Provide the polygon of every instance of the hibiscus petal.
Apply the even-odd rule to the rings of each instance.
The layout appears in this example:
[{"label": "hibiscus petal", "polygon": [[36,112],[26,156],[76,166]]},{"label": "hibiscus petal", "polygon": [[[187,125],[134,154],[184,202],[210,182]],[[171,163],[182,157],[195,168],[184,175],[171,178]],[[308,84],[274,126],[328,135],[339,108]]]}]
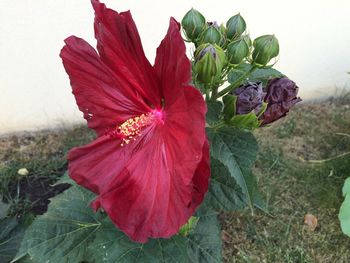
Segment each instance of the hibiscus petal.
[{"label": "hibiscus petal", "polygon": [[97,40],[97,48],[103,62],[110,66],[111,68],[118,76],[122,80],[141,95],[145,101],[158,108],[161,106],[161,100],[158,80],[153,68],[145,56],[137,29],[130,12],[119,13],[113,10],[108,8],[97,0],[91,0],[95,11],[95,36]]},{"label": "hibiscus petal", "polygon": [[204,199],[206,192],[208,191],[210,175],[210,153],[209,142],[207,141],[204,143],[202,157],[201,161],[198,165],[194,174],[193,181],[192,203],[191,204],[192,208],[195,209],[201,204]]},{"label": "hibiscus petal", "polygon": [[206,105],[201,95],[194,87],[184,87],[184,95],[175,101],[171,107],[163,112],[164,124],[155,123],[144,130],[141,137],[127,145],[121,147],[119,140],[104,136],[99,138],[89,145],[73,149],[69,154],[69,172],[72,178],[81,184],[99,195],[92,205],[94,209],[103,208],[115,224],[132,239],[138,242],[146,242],[148,238],[169,237],[177,233],[180,227],[187,222],[203,199],[208,187],[208,181],[210,173],[209,162],[209,148],[205,133],[205,119]]},{"label": "hibiscus petal", "polygon": [[85,187],[94,193],[98,194],[108,190],[111,183],[124,167],[126,162],[130,156],[131,152],[124,152],[125,148],[120,146],[121,141],[115,138],[108,136],[101,136],[89,144],[81,147],[72,148],[68,155],[68,164],[69,176],[79,184]]},{"label": "hibiscus petal", "polygon": [[191,79],[191,64],[186,55],[186,47],[179,31],[180,27],[179,23],[173,18],[170,19],[168,32],[158,48],[154,67],[161,83],[163,97],[167,105],[171,105],[175,101],[177,97],[183,95],[183,90],[180,88],[188,84]]},{"label": "hibiscus petal", "polygon": [[135,115],[139,115],[150,109],[132,90],[122,88],[123,86],[117,79],[113,72],[101,61],[96,52],[87,42],[79,38],[72,36],[65,40],[66,46],[63,47],[60,55],[63,61],[64,66],[70,78],[71,84],[79,109],[84,113],[84,117],[88,122],[88,126],[96,131],[99,135],[103,134],[108,129],[114,127]]},{"label": "hibiscus petal", "polygon": [[173,158],[176,160],[175,165],[180,164],[181,162],[182,169],[189,169],[186,171],[182,171],[181,175],[185,184],[189,183],[192,179],[192,176],[201,157],[203,145],[207,140],[205,130],[205,121],[206,105],[200,92],[190,85],[185,87],[180,87],[176,90],[182,89],[184,93],[183,97],[179,97],[168,107],[164,108],[165,122],[167,132],[165,136],[167,137],[167,142],[172,149]]},{"label": "hibiscus petal", "polygon": [[[187,222],[203,199],[208,187],[209,168],[208,155],[204,157],[198,166],[194,175],[194,179],[189,185],[185,185],[178,173],[180,169],[169,171],[168,160],[165,147],[160,140],[159,143],[153,143],[146,147],[138,154],[134,156],[127,166],[119,176],[119,180],[123,182],[112,186],[110,191],[96,199],[93,205],[95,209],[102,206],[114,223],[133,240],[139,242],[145,242],[150,238],[167,238],[177,233],[180,227]],[[145,153],[151,156],[158,161],[146,160],[145,162],[144,157]],[[203,152],[209,153],[207,145]]]}]

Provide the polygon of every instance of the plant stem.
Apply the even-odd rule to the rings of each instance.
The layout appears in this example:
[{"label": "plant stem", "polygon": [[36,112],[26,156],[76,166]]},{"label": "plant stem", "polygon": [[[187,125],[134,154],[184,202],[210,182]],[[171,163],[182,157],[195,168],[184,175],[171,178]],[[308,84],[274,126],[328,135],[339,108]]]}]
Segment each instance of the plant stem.
[{"label": "plant stem", "polygon": [[253,66],[253,67],[239,78],[234,82],[232,83],[217,94],[217,97],[220,97],[231,91],[235,88],[239,86],[243,80],[244,80],[257,68]]},{"label": "plant stem", "polygon": [[215,101],[217,99],[218,91],[218,87],[213,87],[212,90],[211,96],[210,100],[213,101]]},{"label": "plant stem", "polygon": [[210,94],[208,89],[207,88],[206,86],[205,89],[205,100],[208,101],[209,101],[210,98]]},{"label": "plant stem", "polygon": [[350,154],[350,152],[346,152],[346,153],[341,154],[334,157],[329,158],[321,160],[310,160],[307,162],[315,164],[320,164],[334,160],[335,160],[342,157],[346,156]]},{"label": "plant stem", "polygon": [[217,129],[221,128],[225,126],[225,122],[221,120],[221,121],[218,122],[213,125],[209,126],[211,128],[216,130]]}]

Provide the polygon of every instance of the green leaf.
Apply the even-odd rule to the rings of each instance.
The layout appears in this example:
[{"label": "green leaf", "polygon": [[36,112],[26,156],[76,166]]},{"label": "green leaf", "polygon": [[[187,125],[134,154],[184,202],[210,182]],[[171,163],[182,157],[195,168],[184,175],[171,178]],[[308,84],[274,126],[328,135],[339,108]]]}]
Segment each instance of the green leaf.
[{"label": "green leaf", "polygon": [[215,159],[225,166],[229,174],[235,181],[240,188],[243,194],[245,202],[252,208],[253,204],[252,191],[247,179],[251,176],[251,168],[256,159],[258,149],[258,145],[252,133],[228,127],[222,127],[224,128],[217,129],[207,128],[207,133],[210,143],[210,149],[211,157]]},{"label": "green leaf", "polygon": [[208,124],[213,124],[219,121],[220,120],[220,116],[222,111],[223,105],[221,101],[213,101],[215,102],[210,101],[208,103],[207,101],[207,106],[208,110],[206,116],[206,120]]},{"label": "green leaf", "polygon": [[345,234],[348,236],[350,236],[350,195],[346,195],[345,199],[342,204],[339,211],[339,217],[341,228],[344,234]]},{"label": "green leaf", "polygon": [[212,263],[221,262],[221,250],[220,231],[216,212],[209,211],[199,215],[199,220],[193,232],[185,236],[176,235],[169,239],[153,239],[144,244],[134,243],[124,234],[115,227],[108,218],[104,219],[102,226],[96,234],[96,238],[89,246],[89,251],[94,251],[91,254],[91,260],[96,263],[100,262],[137,263],[135,262],[150,263],[164,262],[168,263],[191,262],[195,263],[204,262]]},{"label": "green leaf", "polygon": [[219,161],[213,158],[211,160],[211,180],[208,193],[207,192],[205,203],[209,206],[216,210],[232,211],[244,208],[246,204],[244,196],[240,187],[236,182],[235,178],[231,176],[227,168]]},{"label": "green leaf", "polygon": [[69,177],[68,172],[65,172],[53,186],[55,186],[61,184],[68,184],[75,185],[76,183]]},{"label": "green leaf", "polygon": [[221,231],[219,222],[217,217],[217,213],[208,207],[204,204],[198,209],[197,214],[200,218],[198,223],[192,234],[188,235],[186,238],[188,246],[187,253],[188,254],[189,262],[196,263],[217,263],[222,262],[222,256]]},{"label": "green leaf", "polygon": [[343,197],[344,195],[345,199],[342,204],[339,211],[339,217],[341,228],[344,234],[350,236],[350,177],[348,177],[345,181],[344,185],[342,189]]},{"label": "green leaf", "polygon": [[16,262],[21,263],[37,263],[35,262],[27,255],[26,256],[22,258],[18,261]]},{"label": "green leaf", "polygon": [[348,194],[350,194],[350,177],[348,177],[345,181],[344,185],[342,189],[342,193],[344,197]]},{"label": "green leaf", "polygon": [[16,256],[15,261],[22,258],[27,255],[35,262],[39,263],[43,262],[58,263],[79,262],[84,260],[89,242],[93,239],[94,235],[101,225],[97,218],[98,214],[94,214],[91,208],[87,207],[94,196],[91,192],[77,186],[74,186],[63,193],[53,198],[49,206],[48,212],[41,216],[38,216],[31,226],[27,230],[24,237],[19,251]]},{"label": "green leaf", "polygon": [[[245,196],[233,177],[230,174],[227,168],[220,162],[212,157],[211,162],[211,181],[208,192],[206,196],[205,204],[211,208],[215,210],[228,211],[233,211],[241,209],[246,206],[246,200]],[[257,182],[255,176],[251,173],[245,174],[245,178],[250,196],[254,207],[258,208],[266,213],[269,213],[266,204],[261,195],[258,189]]]},{"label": "green leaf", "polygon": [[144,244],[136,243],[130,240],[126,235],[116,228],[109,218],[106,218],[102,223],[101,229],[96,233],[96,237],[93,242],[89,246],[89,250],[92,251],[91,258],[94,262],[118,262],[122,263],[143,262],[185,262],[187,257],[186,254],[186,243],[184,237],[180,236],[175,236],[169,240],[163,239],[151,240]]},{"label": "green leaf", "polygon": [[1,221],[0,222],[0,262],[9,262],[16,254],[18,250],[24,234],[24,227],[18,224],[18,222],[13,218],[8,218]]},{"label": "green leaf", "polygon": [[273,68],[260,68],[256,69],[250,74],[249,79],[251,81],[258,82],[262,82],[264,87],[267,85],[268,80],[275,78],[284,77],[284,74]]},{"label": "green leaf", "polygon": [[[267,68],[257,68],[252,71],[252,73],[248,76],[248,80],[250,81],[259,82],[257,81],[262,82],[265,87],[268,81],[268,80],[273,78],[284,77],[284,74],[275,69],[270,67],[265,67]],[[228,74],[228,82],[231,83],[235,83],[235,81],[245,75],[252,67],[253,66],[247,63],[243,63],[236,68],[231,69],[229,73]]]},{"label": "green leaf", "polygon": [[224,109],[223,111],[225,120],[228,120],[232,118],[236,113],[236,108],[237,96],[231,95],[229,94],[223,97]]},{"label": "green leaf", "polygon": [[246,174],[245,175],[246,182],[248,187],[248,189],[252,202],[254,206],[255,207],[270,215],[268,209],[267,205],[262,196],[258,188],[257,182],[256,178],[252,172],[251,170],[250,173]]},{"label": "green leaf", "polygon": [[0,220],[6,217],[7,215],[8,210],[10,207],[10,205],[3,202],[3,197],[4,196],[0,195]]},{"label": "green leaf", "polygon": [[242,114],[233,116],[228,122],[228,124],[238,128],[252,130],[259,127],[260,126],[260,122],[257,117],[255,113],[253,111],[247,114]]},{"label": "green leaf", "polygon": [[[247,63],[243,63],[238,66],[239,67],[232,68],[229,72],[227,77],[230,84],[234,83],[239,79],[245,75],[249,70],[251,70],[252,67],[253,66]],[[242,82],[244,82],[243,80]]]},{"label": "green leaf", "polygon": [[51,262],[55,263],[82,262],[96,263],[103,262],[193,262],[221,262],[221,250],[220,231],[217,214],[207,208],[199,211],[195,217],[199,218],[195,228],[183,235],[176,235],[169,239],[153,239],[145,244],[134,243],[112,223],[108,217],[102,217],[99,213],[94,214],[88,206],[94,195],[74,184],[70,189],[52,199],[47,213],[37,218],[27,231],[14,261],[25,262]]}]

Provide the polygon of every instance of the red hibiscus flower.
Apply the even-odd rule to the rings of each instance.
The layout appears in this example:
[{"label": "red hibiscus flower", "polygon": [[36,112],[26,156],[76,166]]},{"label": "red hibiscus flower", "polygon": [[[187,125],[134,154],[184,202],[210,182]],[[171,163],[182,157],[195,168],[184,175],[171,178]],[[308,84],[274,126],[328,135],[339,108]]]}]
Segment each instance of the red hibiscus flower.
[{"label": "red hibiscus flower", "polygon": [[69,78],[78,107],[83,113],[89,127],[95,130],[98,136],[94,141],[87,145],[72,149],[68,156],[70,176],[79,184],[96,193],[97,197],[92,203],[93,209],[103,208],[115,224],[132,239],[138,242],[146,242],[148,238],[169,237],[177,233],[180,227],[187,222],[203,199],[207,191],[210,172],[209,163],[209,148],[205,132],[205,121],[206,105],[200,92],[188,84],[191,77],[191,64],[185,54],[185,46],[179,31],[179,24],[171,17],[168,32],[158,48],[154,67],[146,59],[135,24],[129,12],[119,13],[107,8],[97,0],[91,0],[95,11],[95,21],[94,25],[98,54],[85,40],[72,36],[67,39],[60,55]]}]

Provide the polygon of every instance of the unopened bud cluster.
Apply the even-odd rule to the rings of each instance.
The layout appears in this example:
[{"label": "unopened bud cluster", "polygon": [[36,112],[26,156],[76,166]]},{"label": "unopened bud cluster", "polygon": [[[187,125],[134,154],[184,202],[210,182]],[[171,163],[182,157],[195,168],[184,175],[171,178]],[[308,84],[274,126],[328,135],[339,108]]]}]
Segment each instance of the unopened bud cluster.
[{"label": "unopened bud cluster", "polygon": [[266,67],[272,59],[278,56],[279,50],[278,39],[273,35],[267,35],[259,37],[252,41],[247,33],[247,28],[245,20],[240,13],[233,16],[224,24],[219,25],[217,22],[208,22],[204,16],[197,10],[191,9],[185,15],[181,23],[187,40],[193,42],[196,48],[194,55],[194,75],[197,81],[207,84],[217,85],[225,77],[225,73],[230,69],[238,66],[243,63],[249,63],[256,67]]}]

